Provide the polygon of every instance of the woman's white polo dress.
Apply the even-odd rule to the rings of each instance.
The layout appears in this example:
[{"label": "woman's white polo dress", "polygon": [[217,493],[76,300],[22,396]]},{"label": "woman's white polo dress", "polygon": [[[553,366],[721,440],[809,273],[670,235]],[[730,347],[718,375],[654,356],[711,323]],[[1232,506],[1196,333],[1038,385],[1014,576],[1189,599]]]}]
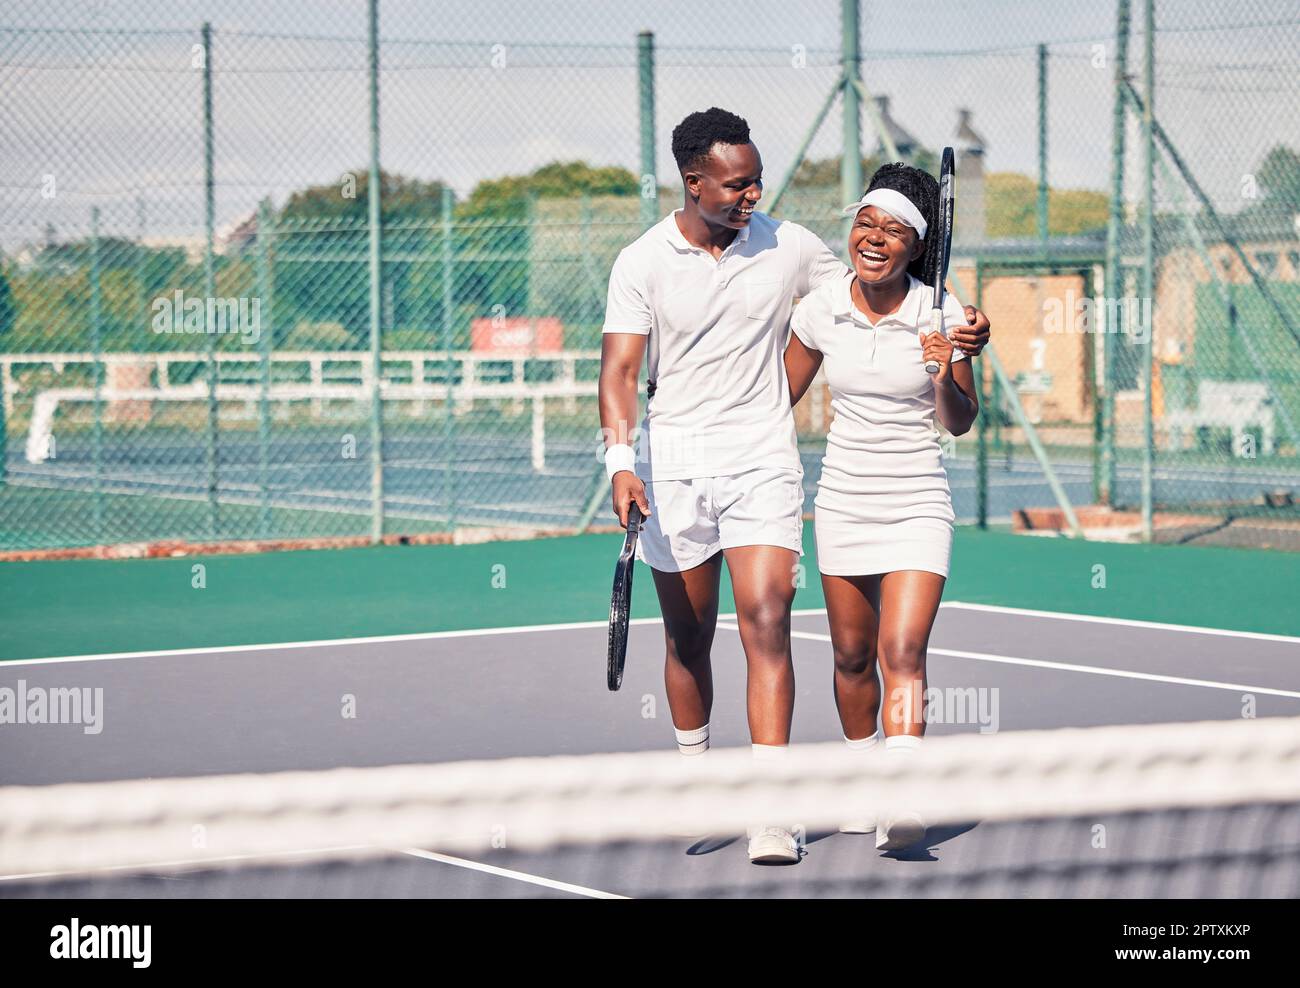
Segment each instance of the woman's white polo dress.
[{"label": "woman's white polo dress", "polygon": [[[795,307],[790,327],[805,345],[824,354],[823,369],[831,392],[833,413],[815,506],[815,534],[820,572],[830,575],[868,575],[919,569],[948,576],[954,516],[935,417],[934,384],[925,370],[918,330],[928,330],[934,290],[909,275],[909,290],[899,308],[873,325],[851,300],[853,274],[816,288]],[[945,334],[967,323],[962,307],[952,296],[946,296],[944,308]],[[957,348],[952,361],[966,359]]]}]

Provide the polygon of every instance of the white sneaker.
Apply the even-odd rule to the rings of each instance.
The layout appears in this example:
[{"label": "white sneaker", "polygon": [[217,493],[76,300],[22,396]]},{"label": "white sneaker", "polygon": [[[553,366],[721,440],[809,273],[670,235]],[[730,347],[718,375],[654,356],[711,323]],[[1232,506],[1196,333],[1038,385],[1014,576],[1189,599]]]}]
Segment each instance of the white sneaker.
[{"label": "white sneaker", "polygon": [[882,822],[877,828],[876,849],[884,851],[900,850],[911,846],[924,839],[926,831],[924,822],[918,814],[910,812],[901,812]]},{"label": "white sneaker", "polygon": [[800,853],[797,843],[789,830],[781,827],[750,828],[748,852],[751,863],[797,863],[800,859]]},{"label": "white sneaker", "polygon": [[855,821],[842,824],[839,828],[839,833],[860,835],[874,833],[878,829],[875,821]]}]

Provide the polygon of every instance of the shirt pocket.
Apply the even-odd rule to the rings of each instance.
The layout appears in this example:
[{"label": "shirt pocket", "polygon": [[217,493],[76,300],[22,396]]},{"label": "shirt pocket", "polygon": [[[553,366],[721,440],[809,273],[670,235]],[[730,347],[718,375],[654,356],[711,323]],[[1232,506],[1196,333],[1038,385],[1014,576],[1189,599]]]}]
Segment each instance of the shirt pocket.
[{"label": "shirt pocket", "polygon": [[752,319],[768,319],[775,313],[784,296],[784,283],[781,277],[763,276],[746,279],[745,286],[746,315]]}]

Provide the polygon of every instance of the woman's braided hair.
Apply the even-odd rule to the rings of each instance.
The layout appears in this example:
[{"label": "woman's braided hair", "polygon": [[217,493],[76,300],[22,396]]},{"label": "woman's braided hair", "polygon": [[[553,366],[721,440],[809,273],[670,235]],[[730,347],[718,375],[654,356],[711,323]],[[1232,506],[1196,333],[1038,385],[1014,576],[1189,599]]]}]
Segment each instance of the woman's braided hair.
[{"label": "woman's braided hair", "polygon": [[[920,211],[930,231],[937,230],[939,191],[938,181],[927,172],[901,162],[884,164],[872,176],[867,191],[882,188],[894,190],[906,196]],[[927,249],[909,264],[908,273],[925,284],[932,284],[935,272],[934,263],[934,253]]]}]

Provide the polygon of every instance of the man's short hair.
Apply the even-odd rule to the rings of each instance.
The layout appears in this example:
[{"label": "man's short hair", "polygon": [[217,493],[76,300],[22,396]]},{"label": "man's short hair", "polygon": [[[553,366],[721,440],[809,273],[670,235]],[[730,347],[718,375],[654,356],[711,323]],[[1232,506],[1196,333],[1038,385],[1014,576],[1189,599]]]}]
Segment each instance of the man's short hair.
[{"label": "man's short hair", "polygon": [[720,143],[734,145],[750,143],[749,125],[745,119],[720,108],[713,107],[707,110],[691,113],[680,122],[672,132],[672,150],[679,170],[697,167],[707,158],[713,146]]}]

